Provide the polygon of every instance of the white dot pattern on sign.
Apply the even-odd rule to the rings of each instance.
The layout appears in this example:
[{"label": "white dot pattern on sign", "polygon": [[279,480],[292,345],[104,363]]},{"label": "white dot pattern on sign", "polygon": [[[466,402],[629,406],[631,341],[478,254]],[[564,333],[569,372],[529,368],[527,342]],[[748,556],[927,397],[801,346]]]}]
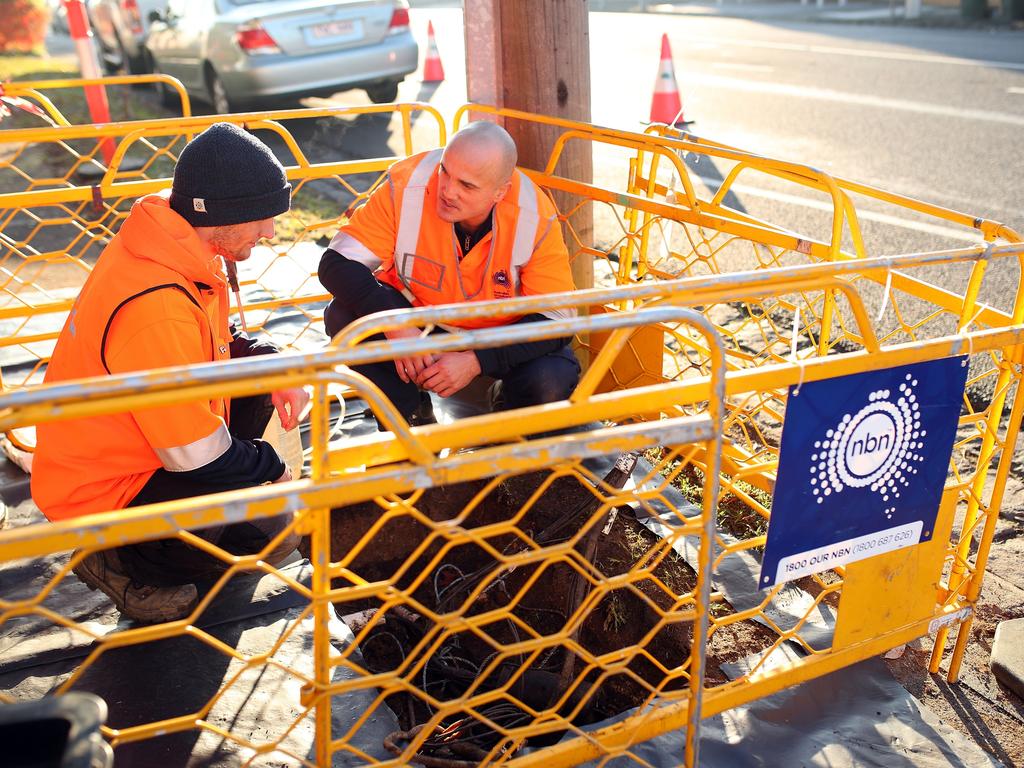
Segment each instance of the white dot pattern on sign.
[{"label": "white dot pattern on sign", "polygon": [[882,389],[870,392],[867,404],[855,413],[844,414],[835,428],[826,429],[824,438],[814,442],[810,468],[810,486],[817,503],[822,505],[826,498],[848,488],[865,487],[878,494],[885,503],[884,513],[889,520],[895,511],[895,503],[923,460],[923,438],[928,433],[921,428],[920,407],[914,389],[919,383],[911,374],[907,374],[894,401],[890,389]]}]

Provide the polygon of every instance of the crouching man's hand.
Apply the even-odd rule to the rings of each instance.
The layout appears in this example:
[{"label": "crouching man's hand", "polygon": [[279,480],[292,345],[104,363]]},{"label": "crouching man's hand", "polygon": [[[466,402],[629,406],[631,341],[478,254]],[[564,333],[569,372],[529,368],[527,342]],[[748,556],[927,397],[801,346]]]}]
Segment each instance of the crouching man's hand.
[{"label": "crouching man's hand", "polygon": [[463,351],[443,354],[434,362],[424,370],[419,380],[421,388],[431,391],[442,397],[450,397],[468,385],[481,371],[479,361],[474,351]]},{"label": "crouching man's hand", "polygon": [[294,429],[305,416],[307,407],[310,401],[309,393],[303,387],[296,387],[273,392],[271,398],[273,404],[277,412],[283,428],[286,432]]},{"label": "crouching man's hand", "polygon": [[[436,359],[431,355],[395,359],[395,365],[399,378],[406,383],[419,383],[424,370]],[[418,328],[400,328],[387,331],[384,334],[387,339],[392,340],[411,338],[418,338],[423,334]]]}]

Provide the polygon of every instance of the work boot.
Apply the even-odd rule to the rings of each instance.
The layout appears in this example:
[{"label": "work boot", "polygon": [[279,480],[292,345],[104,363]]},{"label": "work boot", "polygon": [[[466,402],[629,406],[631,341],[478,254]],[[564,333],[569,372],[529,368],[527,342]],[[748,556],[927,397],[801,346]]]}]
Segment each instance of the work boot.
[{"label": "work boot", "polygon": [[416,409],[409,417],[408,422],[410,426],[422,426],[438,423],[434,412],[431,398],[428,392],[420,392],[420,401]]},{"label": "work boot", "polygon": [[[408,425],[412,427],[428,425],[438,423],[433,408],[432,401],[428,392],[422,391],[419,394],[419,402],[415,409],[407,418]],[[382,421],[373,413],[374,418],[376,419],[379,431],[384,432],[389,431]]]},{"label": "work boot", "polygon": [[92,590],[98,589],[108,596],[122,614],[138,622],[153,623],[177,620],[188,615],[198,603],[198,592],[194,584],[166,587],[156,587],[137,584],[123,572],[117,552],[112,550],[105,550],[88,555],[72,569],[76,576]]},{"label": "work boot", "polygon": [[287,560],[297,548],[301,541],[302,536],[293,531],[287,534],[280,544],[269,552],[265,554],[262,560],[269,565],[276,566]]}]

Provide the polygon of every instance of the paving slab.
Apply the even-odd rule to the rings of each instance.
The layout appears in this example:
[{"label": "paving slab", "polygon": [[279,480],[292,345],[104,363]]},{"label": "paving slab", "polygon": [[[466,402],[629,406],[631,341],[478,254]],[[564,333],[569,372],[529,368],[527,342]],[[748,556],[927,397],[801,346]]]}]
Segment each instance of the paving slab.
[{"label": "paving slab", "polygon": [[996,629],[991,654],[991,669],[996,678],[1019,696],[1024,698],[1024,618],[999,622]]}]

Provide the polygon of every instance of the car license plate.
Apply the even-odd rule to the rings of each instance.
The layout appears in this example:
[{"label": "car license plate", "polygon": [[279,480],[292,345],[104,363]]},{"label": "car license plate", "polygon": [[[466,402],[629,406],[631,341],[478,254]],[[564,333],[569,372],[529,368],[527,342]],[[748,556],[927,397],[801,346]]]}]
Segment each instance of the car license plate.
[{"label": "car license plate", "polygon": [[358,20],[339,20],[322,23],[305,27],[304,30],[307,43],[313,45],[325,45],[356,40],[362,37],[362,21]]}]

